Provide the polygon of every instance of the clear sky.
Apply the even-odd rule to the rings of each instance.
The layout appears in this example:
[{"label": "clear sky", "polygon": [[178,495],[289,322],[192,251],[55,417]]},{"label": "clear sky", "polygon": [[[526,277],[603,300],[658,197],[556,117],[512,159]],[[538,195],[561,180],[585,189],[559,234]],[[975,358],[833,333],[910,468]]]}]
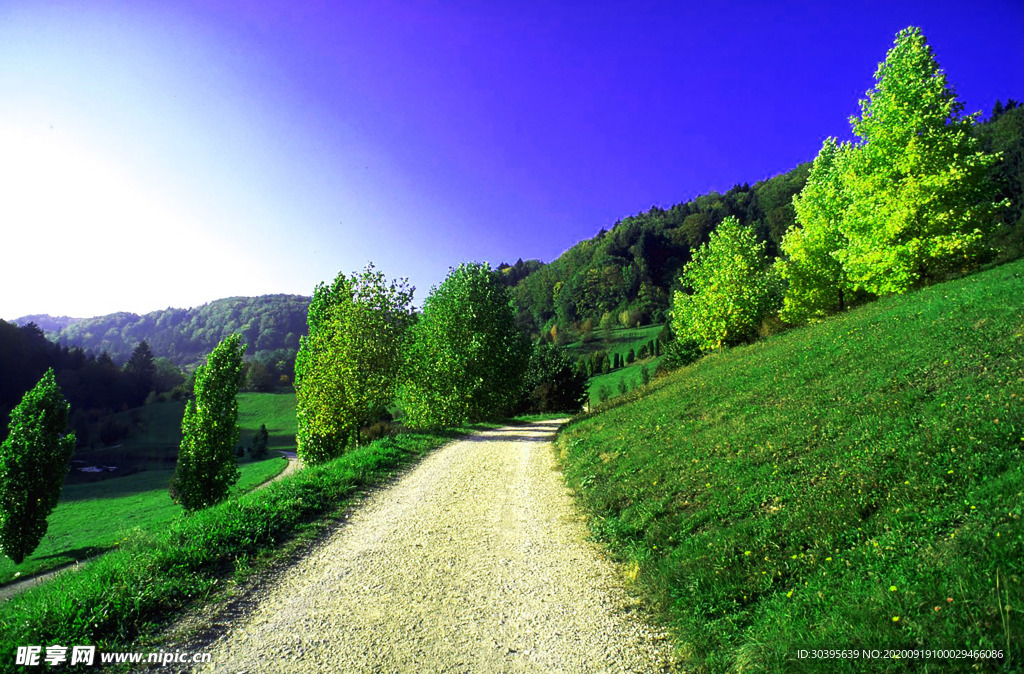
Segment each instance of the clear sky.
[{"label": "clear sky", "polygon": [[279,292],[310,294],[317,283],[373,262],[390,277],[405,276],[418,288],[416,303],[461,261],[551,260],[576,242],[628,215],[781,173],[815,156],[825,136],[850,137],[848,124],[896,33],[907,25],[920,25],[968,111],[989,111],[997,98],[1024,100],[1024,4],[1020,0],[957,2],[603,2],[599,0],[370,2],[146,0],[0,0],[0,319],[35,313],[78,316],[198,305],[221,297]]}]

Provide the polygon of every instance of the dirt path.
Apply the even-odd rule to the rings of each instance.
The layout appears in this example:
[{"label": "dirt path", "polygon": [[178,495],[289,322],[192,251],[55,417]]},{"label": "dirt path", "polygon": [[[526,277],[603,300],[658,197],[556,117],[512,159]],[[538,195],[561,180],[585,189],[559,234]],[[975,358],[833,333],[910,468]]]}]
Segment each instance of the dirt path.
[{"label": "dirt path", "polygon": [[559,422],[547,421],[481,433],[438,450],[395,484],[371,495],[344,525],[257,598],[254,608],[205,650],[212,650],[212,664],[204,671],[385,672],[660,671],[669,667],[671,647],[664,635],[646,626],[637,602],[626,595],[614,568],[586,538],[586,529],[556,468],[550,443]]}]

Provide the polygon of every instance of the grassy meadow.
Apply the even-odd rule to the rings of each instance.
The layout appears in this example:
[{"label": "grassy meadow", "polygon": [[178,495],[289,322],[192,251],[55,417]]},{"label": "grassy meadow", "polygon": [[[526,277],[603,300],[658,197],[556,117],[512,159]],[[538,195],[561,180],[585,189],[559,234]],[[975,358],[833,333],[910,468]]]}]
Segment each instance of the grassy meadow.
[{"label": "grassy meadow", "polygon": [[[943,648],[1002,649],[1012,668],[1024,666],[1023,632],[1018,607],[1024,606],[1024,405],[1024,263],[1018,262],[906,295],[884,299],[819,324],[710,356],[573,423],[559,435],[558,447],[567,478],[591,516],[593,530],[623,562],[676,631],[678,643],[696,671],[861,671],[866,665],[853,660],[797,660],[797,649],[879,648]],[[915,665],[938,671],[975,662],[917,661]],[[907,663],[878,661],[871,668],[901,670]]]},{"label": "grassy meadow", "polygon": [[[101,475],[76,475],[65,485],[59,504],[48,519],[48,530],[39,547],[18,566],[6,557],[0,557],[0,585],[106,552],[122,544],[132,531],[156,531],[166,527],[184,511],[171,501],[168,489],[181,436],[180,427],[184,404],[176,401],[149,405],[115,415],[131,427],[130,435],[117,446],[76,453],[75,459],[99,465],[112,465],[127,469],[125,476],[105,478]],[[239,407],[240,443],[245,447],[263,422],[270,433],[269,450],[294,450],[295,418],[295,394],[242,393],[238,395]],[[280,473],[288,462],[272,451],[264,460],[252,461],[248,457],[240,460],[240,478],[233,490],[237,493],[247,491]]]},{"label": "grassy meadow", "polygon": [[663,328],[661,324],[631,328],[618,327],[612,328],[594,328],[592,340],[584,341],[577,341],[565,346],[566,352],[575,360],[582,356],[587,356],[599,350],[606,350],[610,353],[618,353],[625,357],[631,347],[638,353],[641,346],[656,338]]}]

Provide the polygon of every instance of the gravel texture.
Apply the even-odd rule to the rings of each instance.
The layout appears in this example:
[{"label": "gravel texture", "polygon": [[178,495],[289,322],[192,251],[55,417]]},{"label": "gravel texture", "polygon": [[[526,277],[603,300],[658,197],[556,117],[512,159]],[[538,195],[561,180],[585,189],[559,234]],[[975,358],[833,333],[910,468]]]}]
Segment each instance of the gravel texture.
[{"label": "gravel texture", "polygon": [[560,421],[544,421],[483,432],[437,450],[394,484],[371,494],[344,524],[269,587],[260,589],[251,610],[232,621],[229,629],[205,649],[212,652],[212,662],[200,671],[261,672],[549,672],[660,671],[672,669],[672,647],[665,634],[648,626],[638,602],[626,593],[619,573],[587,537],[586,527],[557,468],[550,442]]}]

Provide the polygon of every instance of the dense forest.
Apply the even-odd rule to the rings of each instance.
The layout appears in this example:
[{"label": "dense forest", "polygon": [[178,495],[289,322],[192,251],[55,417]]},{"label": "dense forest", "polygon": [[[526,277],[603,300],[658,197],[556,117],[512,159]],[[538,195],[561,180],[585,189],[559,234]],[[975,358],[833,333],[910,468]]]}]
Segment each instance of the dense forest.
[{"label": "dense forest", "polygon": [[235,297],[222,299],[191,309],[168,309],[140,315],[124,312],[86,319],[56,319],[46,316],[28,316],[14,321],[22,326],[31,322],[42,328],[51,339],[64,346],[80,347],[93,354],[107,353],[115,363],[125,363],[136,347],[145,339],[156,357],[163,357],[180,367],[190,369],[197,364],[225,337],[238,332],[247,346],[246,359],[260,363],[276,378],[283,374],[291,378],[299,337],[306,333],[306,315],[310,298],[301,296],[280,294],[255,297]]},{"label": "dense forest", "polygon": [[105,441],[115,441],[124,429],[86,427],[109,413],[142,405],[152,392],[167,392],[185,385],[185,378],[177,367],[165,358],[155,358],[145,342],[140,343],[123,365],[115,364],[107,353],[91,354],[81,348],[58,345],[46,338],[43,331],[33,323],[22,326],[0,320],[0,426],[6,428],[9,413],[27,391],[33,387],[47,369],[53,369],[63,394],[71,406],[71,425],[84,445],[92,435]]},{"label": "dense forest", "polygon": [[[731,215],[753,231],[771,260],[779,256],[783,234],[796,222],[792,199],[805,186],[811,165],[810,161],[785,173],[757,183],[737,185],[723,194],[713,192],[665,209],[657,207],[615,223],[610,230],[603,229],[591,239],[580,242],[548,265],[531,261],[499,266],[514,289],[520,327],[534,335],[543,334],[560,343],[574,340],[581,334],[600,326],[645,324],[664,321],[682,268],[723,220]],[[993,178],[1001,195],[1010,201],[993,241],[1005,260],[1019,257],[1024,248],[1024,109],[1013,100],[996,104],[988,120],[973,127],[983,151],[1002,153],[1002,159],[993,168]]]}]

